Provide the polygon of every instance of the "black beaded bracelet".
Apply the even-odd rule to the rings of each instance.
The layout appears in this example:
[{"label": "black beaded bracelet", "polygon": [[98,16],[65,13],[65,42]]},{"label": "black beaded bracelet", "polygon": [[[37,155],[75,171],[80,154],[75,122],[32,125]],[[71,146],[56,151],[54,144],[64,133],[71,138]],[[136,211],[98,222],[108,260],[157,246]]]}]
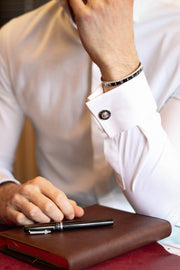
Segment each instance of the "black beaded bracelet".
[{"label": "black beaded bracelet", "polygon": [[132,73],[128,76],[123,79],[116,81],[109,81],[111,82],[102,81],[102,84],[107,87],[112,87],[121,85],[137,76],[142,72],[143,68],[141,64],[140,65],[137,70]]}]

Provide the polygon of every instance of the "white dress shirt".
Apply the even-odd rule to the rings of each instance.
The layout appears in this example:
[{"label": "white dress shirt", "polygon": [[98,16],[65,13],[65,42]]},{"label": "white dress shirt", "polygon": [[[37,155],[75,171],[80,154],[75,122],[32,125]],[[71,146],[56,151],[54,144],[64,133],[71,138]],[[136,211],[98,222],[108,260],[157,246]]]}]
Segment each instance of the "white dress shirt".
[{"label": "white dress shirt", "polygon": [[[139,11],[138,6],[143,1],[137,0],[135,4],[134,26],[135,30],[135,42],[139,58],[145,70],[139,76],[107,93],[103,93],[100,79],[101,75],[97,66],[91,62],[81,44],[76,30],[68,16],[55,0],[41,7],[12,21],[2,28],[0,32],[0,178],[2,183],[9,180],[16,181],[11,173],[16,147],[20,136],[25,116],[29,117],[34,127],[36,135],[37,161],[40,175],[48,179],[72,198],[82,205],[98,203],[132,211],[131,206],[126,202],[123,192],[136,212],[168,219],[175,224],[180,224],[180,122],[179,118],[180,108],[180,52],[179,48],[180,30],[180,7],[172,2],[164,3],[160,1],[154,1],[153,6],[150,0]],[[99,118],[99,113],[104,110],[110,111],[111,115],[109,119],[103,120]],[[117,183],[112,170],[116,172]]]}]

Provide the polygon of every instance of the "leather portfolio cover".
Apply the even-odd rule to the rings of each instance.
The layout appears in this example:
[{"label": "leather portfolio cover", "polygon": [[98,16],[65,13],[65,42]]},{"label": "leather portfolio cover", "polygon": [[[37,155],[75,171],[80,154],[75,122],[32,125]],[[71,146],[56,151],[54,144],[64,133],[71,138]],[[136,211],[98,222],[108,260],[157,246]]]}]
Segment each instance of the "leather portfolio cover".
[{"label": "leather portfolio cover", "polygon": [[[108,260],[90,267],[86,268],[86,270],[180,270],[180,256],[168,253],[161,245],[155,242],[151,244],[135,250]],[[0,252],[0,270],[38,270],[42,269],[49,270],[59,270],[63,268],[58,267],[54,267],[47,264],[45,268],[45,261],[42,265],[38,259],[38,264],[33,258],[29,258],[29,262],[27,262],[27,255],[24,259],[16,256],[16,253],[10,257]],[[23,254],[17,254],[22,255]]]},{"label": "leather portfolio cover", "polygon": [[41,235],[26,235],[22,227],[13,229],[0,233],[2,246],[7,250],[31,256],[35,260],[45,261],[47,264],[57,266],[65,269],[78,270],[83,269],[117,256],[157,241],[166,237],[171,234],[171,227],[170,223],[164,220],[132,213],[122,211],[98,205],[94,205],[89,207],[85,208],[85,214],[81,220],[98,219],[108,219],[112,218],[114,221],[114,225],[102,227],[81,229],[61,232],[55,232],[51,234]]}]

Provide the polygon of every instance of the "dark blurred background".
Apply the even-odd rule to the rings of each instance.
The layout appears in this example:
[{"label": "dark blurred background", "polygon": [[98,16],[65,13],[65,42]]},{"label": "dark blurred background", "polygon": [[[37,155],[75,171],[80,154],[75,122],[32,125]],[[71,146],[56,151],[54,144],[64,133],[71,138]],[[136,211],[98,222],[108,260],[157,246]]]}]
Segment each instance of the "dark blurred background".
[{"label": "dark blurred background", "polygon": [[44,4],[50,0],[0,0],[0,27],[11,19],[20,15],[36,8]]}]

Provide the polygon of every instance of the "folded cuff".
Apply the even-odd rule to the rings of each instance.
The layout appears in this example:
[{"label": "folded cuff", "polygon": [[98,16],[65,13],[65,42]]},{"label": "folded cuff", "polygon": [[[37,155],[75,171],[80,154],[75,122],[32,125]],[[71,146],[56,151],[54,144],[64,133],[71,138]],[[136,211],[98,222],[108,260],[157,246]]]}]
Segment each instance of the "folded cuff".
[{"label": "folded cuff", "polygon": [[86,104],[93,115],[99,124],[102,130],[110,137],[114,137],[119,133],[127,130],[134,126],[141,125],[151,114],[156,112],[157,106],[146,79],[144,72],[143,72],[136,77],[122,85],[110,91],[100,95],[100,87],[102,90],[102,85],[99,86],[96,92],[95,92],[88,98],[89,100]]}]

